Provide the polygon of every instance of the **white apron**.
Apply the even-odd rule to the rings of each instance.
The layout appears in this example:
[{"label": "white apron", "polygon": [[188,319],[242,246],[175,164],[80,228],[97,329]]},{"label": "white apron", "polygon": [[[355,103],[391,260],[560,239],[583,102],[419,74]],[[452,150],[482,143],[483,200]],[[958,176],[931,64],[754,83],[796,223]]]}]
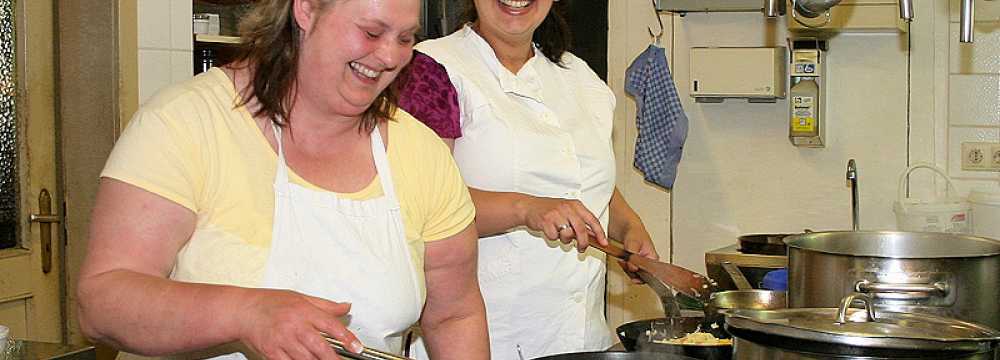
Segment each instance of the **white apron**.
[{"label": "white apron", "polygon": [[[276,195],[272,244],[261,287],[290,290],[338,302],[352,302],[351,311],[344,321],[365,346],[394,353],[401,349],[401,335],[420,318],[424,298],[406,241],[400,207],[397,200],[386,153],[378,128],[370,136],[375,165],[384,194],[379,198],[361,201],[339,198],[333,193],[310,189],[289,181],[289,173],[283,154],[280,128],[274,126],[278,147],[278,164],[274,187]],[[232,354],[224,358],[245,359],[241,354]]]},{"label": "white apron", "polygon": [[[419,49],[444,64],[462,92],[462,137],[455,140],[454,157],[468,186],[484,190],[518,192],[537,196],[580,200],[608,228],[608,202],[614,189],[615,167],[610,135],[614,100],[610,92],[588,92],[580,89],[583,80],[574,77],[581,73],[560,68],[546,60],[538,50],[516,77],[501,68],[488,44],[466,27],[453,35],[426,43]],[[606,349],[614,343],[604,316],[605,278],[604,254],[592,249],[580,255],[575,249],[521,228],[508,233],[481,239],[479,243],[479,280],[486,306],[493,359],[508,360],[530,359],[551,354]],[[574,66],[587,66],[578,59]],[[593,76],[589,69],[582,73]]]}]

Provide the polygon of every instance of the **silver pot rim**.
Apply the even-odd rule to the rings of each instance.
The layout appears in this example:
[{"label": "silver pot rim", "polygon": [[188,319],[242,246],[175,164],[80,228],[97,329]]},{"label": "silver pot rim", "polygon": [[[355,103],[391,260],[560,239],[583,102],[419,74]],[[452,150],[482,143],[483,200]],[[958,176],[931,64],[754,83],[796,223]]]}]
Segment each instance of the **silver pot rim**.
[{"label": "silver pot rim", "polygon": [[[863,318],[867,309],[846,309],[847,316],[856,320],[837,325],[835,318],[839,309],[831,308],[798,308],[794,309],[764,310],[726,310],[726,328],[756,332],[780,337],[812,341],[834,345],[843,345],[867,348],[921,350],[964,351],[976,352],[989,350],[993,343],[1000,341],[1000,332],[984,326],[958,320],[930,315],[888,312],[880,312],[877,320],[872,322],[856,321],[859,315]],[[913,326],[922,324],[939,330],[936,334],[920,334],[918,330],[927,328],[906,329],[901,327]],[[815,322],[824,317],[829,317],[829,323]],[[892,328],[904,334],[892,334]],[[838,331],[838,327],[844,328]]]},{"label": "silver pot rim", "polygon": [[[790,248],[835,255],[873,257],[878,258],[911,259],[970,258],[987,257],[1000,255],[1000,240],[960,234],[945,233],[889,231],[826,231],[797,234],[786,237],[782,240]],[[945,242],[948,246],[934,246]]]}]

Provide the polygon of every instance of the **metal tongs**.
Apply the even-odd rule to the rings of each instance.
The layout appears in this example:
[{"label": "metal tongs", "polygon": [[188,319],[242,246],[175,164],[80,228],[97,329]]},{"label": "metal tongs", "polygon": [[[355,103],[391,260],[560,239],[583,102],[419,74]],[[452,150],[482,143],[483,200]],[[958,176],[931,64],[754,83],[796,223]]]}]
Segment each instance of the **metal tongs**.
[{"label": "metal tongs", "polygon": [[339,355],[348,359],[361,360],[413,360],[408,358],[399,356],[370,348],[364,348],[361,353],[356,353],[352,352],[340,341],[333,338],[326,334],[321,334],[325,340],[335,351]]}]

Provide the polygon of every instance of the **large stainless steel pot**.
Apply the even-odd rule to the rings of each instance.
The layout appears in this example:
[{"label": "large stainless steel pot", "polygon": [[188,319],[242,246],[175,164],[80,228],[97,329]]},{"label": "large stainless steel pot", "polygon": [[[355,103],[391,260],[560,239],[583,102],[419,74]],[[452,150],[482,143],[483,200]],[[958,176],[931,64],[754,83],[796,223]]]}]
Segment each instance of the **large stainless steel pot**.
[{"label": "large stainless steel pot", "polygon": [[788,299],[790,308],[812,307],[821,308],[835,307],[844,296],[856,292],[871,294],[875,305],[881,311],[923,313],[955,318],[983,324],[993,328],[1000,328],[1000,282],[996,281],[1000,273],[1000,242],[989,239],[955,234],[900,232],[856,232],[847,231],[809,233],[791,236],[784,239],[789,248],[789,284]]},{"label": "large stainless steel pot", "polygon": [[[734,310],[727,313],[726,328],[734,337],[734,360],[828,359],[863,359],[868,360],[891,359],[951,360],[960,359],[973,359],[994,360],[997,355],[997,342],[1000,338],[1000,333],[980,325],[932,315],[882,312],[876,312],[871,305],[871,298],[861,294],[852,294],[845,298],[838,308],[807,308],[776,310]],[[849,309],[854,300],[862,300],[865,305],[864,309]]]}]

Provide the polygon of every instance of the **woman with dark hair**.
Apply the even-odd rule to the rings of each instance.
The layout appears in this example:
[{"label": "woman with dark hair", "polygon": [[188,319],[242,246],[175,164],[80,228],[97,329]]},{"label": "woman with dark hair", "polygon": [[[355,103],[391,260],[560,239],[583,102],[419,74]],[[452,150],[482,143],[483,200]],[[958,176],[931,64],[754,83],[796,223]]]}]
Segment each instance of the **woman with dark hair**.
[{"label": "woman with dark hair", "polygon": [[630,251],[656,260],[658,256],[640,219],[615,188],[615,166],[611,138],[615,98],[612,92],[582,60],[567,51],[572,41],[562,13],[568,0],[468,0],[465,25],[451,35],[417,44],[416,48],[443,65],[458,94],[460,136],[453,140],[453,153],[471,193],[477,212],[476,222],[480,237],[479,278],[486,304],[493,359],[527,359],[558,353],[608,349],[613,343],[613,336],[604,317],[605,277],[605,255],[587,246],[592,240],[603,244],[610,238],[621,240]]},{"label": "woman with dark hair", "polygon": [[337,359],[324,334],[357,353],[365,346],[395,353],[402,349],[401,334],[417,321],[427,333],[427,343],[435,359],[489,359],[485,312],[476,276],[477,245],[473,204],[445,144],[433,132],[402,111],[395,111],[391,84],[410,59],[420,12],[420,0],[260,0],[242,27],[243,46],[237,60],[162,91],[139,110],[119,140],[103,172],[97,202],[92,215],[88,252],[79,277],[80,325],[85,336],[137,355],[191,358]]}]

